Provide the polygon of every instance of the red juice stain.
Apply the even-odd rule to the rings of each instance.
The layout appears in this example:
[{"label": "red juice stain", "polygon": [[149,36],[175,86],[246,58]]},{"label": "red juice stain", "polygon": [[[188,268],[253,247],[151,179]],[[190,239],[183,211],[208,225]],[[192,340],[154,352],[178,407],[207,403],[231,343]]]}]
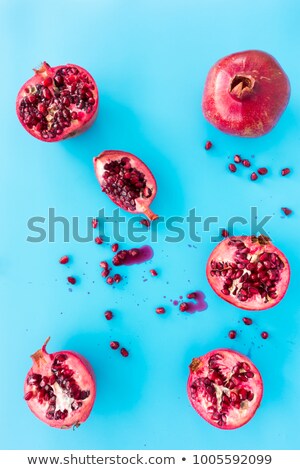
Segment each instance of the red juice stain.
[{"label": "red juice stain", "polygon": [[208,306],[205,300],[205,296],[203,292],[199,291],[195,291],[196,297],[194,300],[194,303],[193,301],[185,302],[189,305],[188,306],[187,312],[192,314],[194,313],[203,311],[207,309],[209,307]]},{"label": "red juice stain", "polygon": [[182,297],[184,296],[179,296],[180,299],[184,298]]},{"label": "red juice stain", "polygon": [[174,300],[173,303],[174,306],[176,306],[180,303],[176,300]]},{"label": "red juice stain", "polygon": [[124,260],[122,264],[128,266],[136,264],[140,264],[145,262],[151,260],[154,254],[153,250],[150,246],[144,245],[146,246],[141,247],[137,250],[140,250],[136,256],[127,256],[125,260]]}]

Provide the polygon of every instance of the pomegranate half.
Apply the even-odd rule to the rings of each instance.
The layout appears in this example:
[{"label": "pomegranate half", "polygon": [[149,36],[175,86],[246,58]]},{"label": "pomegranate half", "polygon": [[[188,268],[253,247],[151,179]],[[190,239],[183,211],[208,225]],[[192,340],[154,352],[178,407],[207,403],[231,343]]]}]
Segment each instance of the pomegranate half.
[{"label": "pomegranate half", "polygon": [[151,211],[150,206],[156,195],[157,189],[155,178],[149,169],[139,158],[128,152],[113,150],[103,152],[98,156],[94,158],[94,166],[96,175],[102,189],[116,205],[129,212],[134,213],[144,213],[151,221],[159,217]]},{"label": "pomegranate half", "polygon": [[268,133],[276,124],[287,106],[290,95],[290,86],[288,77],[274,57],[267,53],[257,50],[248,50],[229,55],[221,59],[210,69],[205,84],[202,103],[203,114],[210,123],[223,132],[241,137],[257,137]]},{"label": "pomegranate half", "polygon": [[94,375],[91,366],[85,358],[79,354],[72,351],[64,351],[48,354],[46,351],[46,346],[50,338],[48,338],[42,348],[32,355],[33,364],[26,377],[24,387],[24,397],[30,409],[36,417],[50,426],[63,429],[67,429],[75,426],[77,427],[88,418],[92,409],[95,400],[96,390]]},{"label": "pomegranate half", "polygon": [[240,308],[248,310],[264,310],[275,306],[281,301],[287,290],[290,278],[290,269],[288,261],[284,254],[272,244],[269,238],[262,235],[258,237],[252,236],[229,237],[220,242],[212,252],[208,260],[206,271],[208,281],[213,289],[221,298],[234,305]]},{"label": "pomegranate half", "polygon": [[228,349],[218,349],[207,353],[201,357],[193,359],[191,364],[187,387],[188,395],[190,402],[199,415],[212,425],[225,430],[231,430],[245,425],[254,415],[261,402],[263,391],[263,384],[261,376],[258,370],[249,358],[235,351]]},{"label": "pomegranate half", "polygon": [[51,67],[44,61],[39,69],[34,70],[35,74],[21,88],[17,96],[16,109],[19,120],[27,132],[38,139],[47,142],[55,142],[72,137],[87,130],[95,120],[98,108],[98,91],[95,81],[87,71],[77,65],[70,64]]}]

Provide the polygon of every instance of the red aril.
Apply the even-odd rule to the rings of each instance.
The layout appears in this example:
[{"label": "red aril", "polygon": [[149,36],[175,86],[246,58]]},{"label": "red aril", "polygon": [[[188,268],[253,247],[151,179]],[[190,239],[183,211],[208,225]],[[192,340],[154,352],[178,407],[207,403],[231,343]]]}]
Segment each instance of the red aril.
[{"label": "red aril", "polygon": [[156,194],[157,188],[155,179],[148,167],[136,156],[127,152],[110,150],[112,151],[105,151],[98,156],[94,158],[94,164],[95,172],[102,189],[116,205],[129,212],[134,213],[144,213],[151,221],[159,217],[151,211],[150,206]]},{"label": "red aril", "polygon": [[245,137],[257,137],[268,133],[276,124],[287,106],[290,95],[290,84],[287,76],[277,61],[270,54],[257,50],[250,50],[232,54],[221,59],[210,69],[206,80],[203,97],[202,107],[205,118],[213,125],[225,133]]},{"label": "red aril", "polygon": [[30,409],[35,415],[38,418],[50,426],[63,429],[67,429],[74,426],[78,426],[87,419],[92,409],[94,403],[96,392],[95,380],[92,368],[85,358],[79,354],[72,351],[64,351],[48,354],[46,351],[46,346],[50,338],[48,338],[42,348],[32,355],[33,364],[26,377],[24,388],[24,397]]},{"label": "red aril", "polygon": [[45,142],[55,142],[72,137],[87,130],[95,120],[98,108],[98,91],[95,81],[87,71],[77,65],[70,64],[52,67],[44,61],[40,68],[34,71],[35,75],[25,83],[20,90],[17,97],[16,109],[19,120],[25,129],[33,136]]},{"label": "red aril", "polygon": [[254,415],[261,402],[263,391],[263,385],[261,375],[249,358],[235,351],[228,349],[218,349],[210,352],[198,358],[193,359],[190,368],[190,373],[187,386],[189,399],[192,405],[199,415],[212,425],[222,429],[229,430],[237,428],[246,424]]},{"label": "red aril", "polygon": [[234,305],[240,308],[248,310],[262,310],[270,308],[279,303],[284,296],[287,290],[290,278],[290,267],[287,259],[281,251],[272,244],[269,238],[262,235],[258,237],[252,236],[231,237],[227,238],[217,245],[211,254],[208,260],[206,272],[208,281],[213,289],[221,298]]}]

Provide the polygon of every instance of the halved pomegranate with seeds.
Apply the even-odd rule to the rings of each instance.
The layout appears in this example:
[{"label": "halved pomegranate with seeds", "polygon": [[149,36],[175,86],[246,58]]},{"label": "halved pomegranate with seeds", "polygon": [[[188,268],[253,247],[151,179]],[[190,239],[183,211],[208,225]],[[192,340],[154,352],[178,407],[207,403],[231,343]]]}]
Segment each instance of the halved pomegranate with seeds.
[{"label": "halved pomegranate with seeds", "polygon": [[129,152],[109,150],[111,151],[105,151],[98,156],[94,158],[94,166],[97,178],[102,188],[102,191],[106,193],[113,202],[126,211],[133,213],[144,213],[151,221],[159,217],[151,211],[150,206],[156,195],[157,189],[155,178],[149,169],[139,158]]},{"label": "halved pomegranate with seeds", "polygon": [[222,241],[213,251],[208,260],[206,272],[208,281],[215,292],[222,298],[228,302],[240,308],[248,310],[262,310],[270,308],[279,303],[284,296],[287,290],[290,278],[290,267],[287,259],[281,251],[273,245],[268,237],[262,235],[257,237],[253,236],[229,237]]},{"label": "halved pomegranate with seeds", "polygon": [[258,370],[249,359],[249,358],[235,351],[228,349],[218,349],[210,352],[201,357],[193,359],[190,368],[190,373],[187,386],[189,399],[198,414],[211,424],[219,428],[228,430],[237,428],[246,424],[254,415],[261,402],[263,391],[263,384],[261,376]]},{"label": "halved pomegranate with seeds", "polygon": [[96,390],[94,376],[91,366],[84,357],[77,353],[70,351],[62,351],[50,354],[46,353],[46,346],[50,338],[48,338],[42,348],[32,355],[33,365],[26,377],[24,388],[25,393],[24,397],[31,411],[41,420],[50,426],[63,429],[67,429],[74,426],[78,427],[83,422],[87,419],[92,409],[95,400]]},{"label": "halved pomegranate with seeds", "polygon": [[40,68],[36,70],[34,76],[25,83],[20,90],[17,97],[16,109],[19,120],[25,129],[36,138],[48,142],[54,142],[74,136],[88,129],[96,118],[98,107],[98,92],[96,84],[91,75],[84,68],[71,64],[51,67],[44,61]]}]

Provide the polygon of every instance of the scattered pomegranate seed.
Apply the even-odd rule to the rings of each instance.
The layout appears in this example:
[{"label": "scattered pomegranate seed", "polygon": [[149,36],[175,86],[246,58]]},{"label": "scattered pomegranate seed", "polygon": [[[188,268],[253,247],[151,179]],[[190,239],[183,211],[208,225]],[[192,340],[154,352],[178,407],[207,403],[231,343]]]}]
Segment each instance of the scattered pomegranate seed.
[{"label": "scattered pomegranate seed", "polygon": [[223,229],[222,232],[222,236],[225,238],[229,236],[229,232],[225,229]]},{"label": "scattered pomegranate seed", "polygon": [[288,175],[291,171],[289,168],[285,168],[281,170],[281,175],[284,176]]},{"label": "scattered pomegranate seed", "polygon": [[292,210],[288,208],[284,207],[281,208],[281,209],[287,217],[288,216],[292,213]]},{"label": "scattered pomegranate seed", "polygon": [[183,302],[181,304],[180,302],[179,308],[181,312],[183,312],[187,311],[189,307],[188,304],[189,303]]},{"label": "scattered pomegranate seed", "polygon": [[257,170],[257,171],[260,175],[264,175],[268,173],[268,169],[264,167],[262,167]]},{"label": "scattered pomegranate seed", "polygon": [[96,244],[102,244],[103,243],[103,239],[100,237],[96,237],[94,241],[95,241]]},{"label": "scattered pomegranate seed", "polygon": [[108,263],[105,261],[101,261],[100,263],[100,267],[106,269],[108,268]]},{"label": "scattered pomegranate seed", "polygon": [[151,269],[150,271],[151,275],[155,277],[156,276],[158,275],[157,271],[155,269]]},{"label": "scattered pomegranate seed", "polygon": [[236,337],[236,331],[234,330],[230,330],[228,334],[229,338],[231,339],[235,339]]},{"label": "scattered pomegranate seed", "polygon": [[229,170],[234,173],[234,171],[235,173],[237,169],[235,164],[232,163],[228,165]]},{"label": "scattered pomegranate seed", "polygon": [[94,229],[97,228],[98,224],[98,220],[94,218],[92,221],[92,226]]},{"label": "scattered pomegranate seed", "polygon": [[60,264],[67,264],[69,261],[69,257],[67,256],[62,256],[59,261]]},{"label": "scattered pomegranate seed", "polygon": [[242,160],[242,162],[243,166],[248,167],[252,166],[251,165],[250,161],[247,159],[246,159]]},{"label": "scattered pomegranate seed", "polygon": [[212,148],[212,142],[211,141],[207,141],[205,144],[205,149],[208,150]]},{"label": "scattered pomegranate seed", "polygon": [[253,172],[250,177],[251,180],[254,181],[258,179],[258,177],[256,173],[254,172]]},{"label": "scattered pomegranate seed", "polygon": [[27,402],[28,401],[33,397],[33,393],[32,391],[28,391],[25,395],[24,398]]},{"label": "scattered pomegranate seed", "polygon": [[266,339],[270,336],[269,335],[268,333],[264,331],[264,332],[261,333],[261,337],[264,339]]},{"label": "scattered pomegranate seed", "polygon": [[116,283],[119,283],[122,279],[122,278],[120,274],[115,274],[113,280],[114,278],[114,282]]},{"label": "scattered pomegranate seed", "polygon": [[147,219],[142,219],[141,221],[140,219],[140,224],[141,224],[147,227],[150,227],[150,221]]},{"label": "scattered pomegranate seed", "polygon": [[130,256],[134,257],[138,255],[139,253],[139,249],[137,248],[133,248],[135,249],[130,249],[128,252]]},{"label": "scattered pomegranate seed", "polygon": [[121,348],[120,352],[123,357],[128,357],[129,355],[129,351],[128,353],[127,349],[123,348]]},{"label": "scattered pomegranate seed", "polygon": [[107,269],[105,269],[101,272],[101,276],[105,278],[109,275],[109,270]]},{"label": "scattered pomegranate seed", "polygon": [[116,242],[115,244],[113,244],[111,248],[113,252],[117,252],[119,248],[119,246]]},{"label": "scattered pomegranate seed", "polygon": [[244,317],[243,320],[244,324],[247,325],[251,325],[253,322],[253,320],[247,317]]},{"label": "scattered pomegranate seed", "polygon": [[112,311],[107,310],[104,314],[106,319],[109,320],[111,320],[113,318],[113,314]]},{"label": "scattered pomegranate seed", "polygon": [[195,299],[197,298],[197,294],[196,292],[192,292],[192,293],[187,294],[187,298],[190,299]]},{"label": "scattered pomegranate seed", "polygon": [[112,285],[114,283],[114,279],[110,276],[106,279],[107,284]]},{"label": "scattered pomegranate seed", "polygon": [[76,279],[74,277],[70,276],[68,277],[67,278],[68,282],[73,285],[76,284]]},{"label": "scattered pomegranate seed", "polygon": [[156,313],[159,314],[164,314],[165,312],[165,308],[161,307],[157,307],[156,309]]},{"label": "scattered pomegranate seed", "polygon": [[240,156],[239,155],[235,155],[234,158],[234,162],[238,164],[241,163],[242,160]]},{"label": "scattered pomegranate seed", "polygon": [[110,343],[110,347],[115,350],[119,348],[120,345],[118,341],[111,341]]}]

